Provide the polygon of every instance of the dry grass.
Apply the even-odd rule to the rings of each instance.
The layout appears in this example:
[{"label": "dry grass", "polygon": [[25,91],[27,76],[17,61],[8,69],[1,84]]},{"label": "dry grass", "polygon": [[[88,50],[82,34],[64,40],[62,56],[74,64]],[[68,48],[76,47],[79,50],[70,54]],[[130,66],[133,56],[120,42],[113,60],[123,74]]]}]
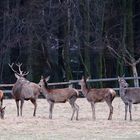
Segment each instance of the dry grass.
[{"label": "dry grass", "polygon": [[140,109],[138,105],[137,110],[133,109],[133,121],[124,121],[124,105],[120,98],[115,98],[113,103],[114,109],[113,120],[111,121],[107,120],[108,115],[109,111],[106,103],[100,103],[96,104],[96,121],[93,121],[91,117],[91,108],[89,103],[84,99],[78,99],[76,103],[80,106],[79,117],[79,121],[73,120],[72,122],[70,119],[72,111],[70,106],[68,103],[62,104],[55,104],[54,109],[53,115],[53,119],[51,120],[48,119],[48,102],[44,99],[39,99],[38,102],[37,114],[36,117],[32,117],[33,111],[33,105],[29,102],[25,102],[23,112],[23,117],[16,117],[16,106],[14,100],[5,100],[3,105],[6,105],[6,110],[5,119],[0,121],[0,140],[38,140],[74,140],[72,139],[81,140],[94,140],[99,139],[103,140],[108,139],[106,140],[113,139],[117,140],[120,139],[135,139],[135,140],[140,138]]}]

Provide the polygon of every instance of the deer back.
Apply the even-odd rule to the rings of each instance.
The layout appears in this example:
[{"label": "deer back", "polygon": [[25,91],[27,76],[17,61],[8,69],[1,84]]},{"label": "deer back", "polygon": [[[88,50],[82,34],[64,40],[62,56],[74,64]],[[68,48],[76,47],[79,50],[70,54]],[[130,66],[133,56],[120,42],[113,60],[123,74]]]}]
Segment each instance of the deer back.
[{"label": "deer back", "polygon": [[62,89],[44,89],[43,92],[44,96],[49,100],[53,101],[54,102],[64,102],[71,98],[71,97],[76,96],[77,98],[78,94],[78,91],[74,90],[76,89],[70,88],[64,88]]},{"label": "deer back", "polygon": [[23,83],[23,85],[21,87],[21,96],[20,94],[21,98],[28,99],[33,98],[37,98],[38,97],[40,93],[40,89],[39,85],[36,84],[32,82],[27,81],[29,82]]},{"label": "deer back", "polygon": [[128,88],[127,90],[126,88],[125,94],[123,98],[127,100],[128,102],[128,100],[133,103],[135,104],[140,103],[140,88]]},{"label": "deer back", "polygon": [[94,100],[97,102],[102,101],[107,97],[109,96],[114,97],[116,96],[116,93],[113,89],[109,88],[102,88],[98,89],[94,88],[95,89],[90,89],[87,95],[87,99],[91,101],[95,101]]},{"label": "deer back", "polygon": [[38,97],[41,91],[41,89],[39,85],[35,83],[31,82],[30,81],[29,87],[30,85],[30,90],[32,90],[33,95],[36,99]]}]

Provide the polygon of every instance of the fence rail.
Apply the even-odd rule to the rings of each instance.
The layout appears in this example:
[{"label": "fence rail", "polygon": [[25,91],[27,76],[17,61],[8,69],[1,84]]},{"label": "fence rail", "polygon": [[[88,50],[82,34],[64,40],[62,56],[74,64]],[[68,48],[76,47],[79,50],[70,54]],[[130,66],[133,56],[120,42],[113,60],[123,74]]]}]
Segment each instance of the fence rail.
[{"label": "fence rail", "polygon": [[[68,82],[63,82],[53,83],[49,83],[48,86],[52,86],[63,85],[67,85],[72,86],[72,85],[77,83],[80,81],[78,80],[71,80]],[[112,81],[116,81],[119,79],[117,78],[103,78],[99,79],[90,79],[89,82],[103,82]],[[7,94],[11,93],[11,90],[7,89],[9,90],[5,89],[11,87],[12,88],[14,84],[0,84],[0,88],[6,88],[3,90],[5,94]],[[135,78],[133,77],[127,77],[123,78],[126,80],[130,80],[139,79],[140,81],[140,77]],[[112,88],[115,90],[119,90],[119,88]],[[133,88],[135,87],[130,87]]]}]

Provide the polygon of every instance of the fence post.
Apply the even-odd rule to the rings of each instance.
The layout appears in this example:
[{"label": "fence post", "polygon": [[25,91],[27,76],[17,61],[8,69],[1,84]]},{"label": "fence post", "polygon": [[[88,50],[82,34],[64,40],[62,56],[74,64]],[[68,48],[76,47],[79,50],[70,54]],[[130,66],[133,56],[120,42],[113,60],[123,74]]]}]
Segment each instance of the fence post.
[{"label": "fence post", "polygon": [[69,88],[73,88],[73,85],[70,79],[69,81]]}]

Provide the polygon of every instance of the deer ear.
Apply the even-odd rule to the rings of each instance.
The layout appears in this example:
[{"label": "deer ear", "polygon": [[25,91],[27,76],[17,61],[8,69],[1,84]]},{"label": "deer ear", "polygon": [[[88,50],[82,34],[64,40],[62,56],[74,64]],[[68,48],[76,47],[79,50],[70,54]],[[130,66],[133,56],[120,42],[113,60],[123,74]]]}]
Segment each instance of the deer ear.
[{"label": "deer ear", "polygon": [[124,79],[125,75],[124,73],[122,77],[123,77]]},{"label": "deer ear", "polygon": [[92,78],[90,77],[89,75],[86,79],[88,81],[90,81],[88,80]]},{"label": "deer ear", "polygon": [[120,81],[120,76],[118,76],[118,81]]},{"label": "deer ear", "polygon": [[21,77],[15,73],[15,77],[18,79]]},{"label": "deer ear", "polygon": [[49,76],[45,79],[46,83],[50,78],[50,76]]}]

